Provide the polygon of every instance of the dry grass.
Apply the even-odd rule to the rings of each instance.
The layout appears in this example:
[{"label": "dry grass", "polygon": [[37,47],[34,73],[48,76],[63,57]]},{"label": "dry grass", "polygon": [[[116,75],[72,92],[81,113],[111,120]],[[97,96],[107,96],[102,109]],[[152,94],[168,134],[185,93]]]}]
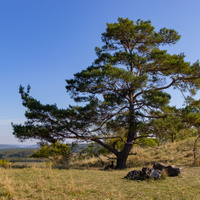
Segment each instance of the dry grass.
[{"label": "dry grass", "polygon": [[195,139],[196,138],[189,138],[189,139],[173,143],[168,143],[164,145],[157,148],[149,148],[151,147],[146,148],[136,147],[132,149],[133,153],[137,153],[138,154],[129,157],[128,164],[131,167],[137,166],[141,166],[151,164],[158,162],[163,162],[167,164],[184,165],[192,165],[193,161],[194,161],[193,154],[193,147]]},{"label": "dry grass", "polygon": [[108,164],[110,162],[107,157],[99,155],[101,156],[99,157],[92,157],[81,159],[77,159],[77,157],[74,161],[72,158],[72,161],[70,163],[70,167],[74,169],[83,169],[100,168],[104,168],[104,166]]},{"label": "dry grass", "polygon": [[[129,156],[127,163],[128,168],[135,167],[150,166],[158,162],[162,162],[166,164],[183,165],[190,166],[194,163],[193,150],[194,142],[196,138],[189,138],[189,139],[173,143],[168,143],[157,148],[150,148],[152,147],[145,148],[139,147],[135,147],[131,150],[134,155]],[[76,159],[71,161],[71,168],[80,169],[102,168],[106,165],[111,164],[109,159],[106,157],[101,156],[100,159],[96,157],[78,160]],[[198,166],[200,165],[200,161],[198,160],[197,159],[196,164]],[[109,155],[109,157],[114,157],[113,155]],[[103,166],[101,161],[105,162],[104,163]]]},{"label": "dry grass", "polygon": [[43,169],[39,168],[19,169],[1,169],[0,178],[1,182],[0,193],[0,199],[31,200],[44,200],[48,199],[57,200],[70,200],[74,199],[79,200],[86,200],[97,199],[102,200],[111,199],[115,200],[136,199],[177,199],[200,199],[200,179],[199,181],[200,171],[198,167],[185,167],[184,172],[181,176],[171,178],[167,177],[165,180],[153,181],[155,180],[143,181],[132,181],[123,179],[130,169],[121,171],[80,170],[71,169],[69,170]]},{"label": "dry grass", "polygon": [[[196,200],[200,199],[200,171],[199,167],[191,167],[193,160],[192,148],[193,146],[193,139],[190,139],[173,144],[167,144],[157,149],[153,149],[149,148],[143,149],[139,147],[135,147],[133,151],[136,155],[130,156],[128,161],[129,169],[125,170],[116,170],[104,171],[99,169],[103,167],[95,168],[93,167],[99,164],[99,158],[92,158],[88,160],[74,161],[74,166],[79,169],[60,170],[54,169],[49,165],[38,166],[33,164],[32,167],[19,169],[12,168],[4,169],[0,169],[0,199],[5,200],[87,200],[135,200],[161,199],[188,200],[192,199]],[[166,177],[161,180],[133,181],[122,178],[131,170],[136,169],[141,169],[141,166],[152,166],[153,162],[157,162],[162,160],[166,163],[179,165],[184,167],[183,173],[177,177]],[[106,157],[101,157],[106,162],[108,162]]]}]

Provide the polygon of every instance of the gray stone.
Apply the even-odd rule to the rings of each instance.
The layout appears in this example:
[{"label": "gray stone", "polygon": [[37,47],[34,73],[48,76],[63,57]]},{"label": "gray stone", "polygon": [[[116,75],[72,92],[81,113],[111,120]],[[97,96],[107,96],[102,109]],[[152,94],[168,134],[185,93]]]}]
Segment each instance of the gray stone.
[{"label": "gray stone", "polygon": [[161,170],[161,171],[165,170],[168,176],[172,177],[177,176],[181,173],[181,169],[173,165],[170,165],[168,166],[162,163],[158,163],[154,164],[153,168],[156,170]]},{"label": "gray stone", "polygon": [[142,168],[142,170],[135,170],[128,172],[128,174],[124,177],[131,180],[144,180],[152,178],[156,179],[160,179],[162,174],[163,173],[159,170],[155,170],[151,168],[147,167],[143,167],[145,168]]},{"label": "gray stone", "polygon": [[157,170],[152,170],[151,177],[155,179],[160,179],[162,175],[162,172],[161,171],[156,169]]},{"label": "gray stone", "polygon": [[145,177],[146,175],[146,178],[150,178],[151,176],[152,170],[154,170],[148,167],[144,167],[143,169],[142,167],[142,172]]},{"label": "gray stone", "polygon": [[142,170],[135,170],[128,172],[128,174],[124,177],[131,180],[144,180],[148,179],[153,178],[156,180],[161,178],[163,170],[164,171],[166,171],[167,175],[171,177],[176,176],[177,176],[181,173],[181,169],[173,165],[169,165],[169,166],[162,163],[158,163],[154,164],[153,168],[145,167],[142,168]]},{"label": "gray stone", "polygon": [[125,177],[125,178],[133,180],[140,180],[141,175],[142,177],[142,172],[139,170],[135,170],[128,172],[128,173]]},{"label": "gray stone", "polygon": [[157,169],[162,171],[164,169],[162,168],[166,168],[164,167],[168,166],[163,163],[157,163],[153,165],[153,169]]}]

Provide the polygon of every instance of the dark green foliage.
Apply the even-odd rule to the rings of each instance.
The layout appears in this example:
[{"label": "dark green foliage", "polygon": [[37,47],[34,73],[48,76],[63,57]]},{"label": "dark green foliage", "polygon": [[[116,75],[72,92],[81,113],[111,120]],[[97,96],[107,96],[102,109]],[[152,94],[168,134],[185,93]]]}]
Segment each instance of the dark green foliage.
[{"label": "dark green foliage", "polygon": [[[155,128],[147,129],[153,127],[151,119],[165,120],[164,124],[169,124],[173,117],[177,123],[173,123],[170,129],[176,132],[182,127],[182,113],[179,109],[169,107],[170,95],[166,93],[166,89],[171,87],[181,90],[182,93],[189,91],[192,96],[199,89],[200,67],[199,62],[192,64],[184,61],[184,54],[175,55],[171,55],[165,50],[159,48],[168,45],[173,45],[181,38],[175,30],[163,28],[156,32],[150,21],[138,20],[134,22],[128,19],[119,18],[117,23],[107,23],[107,29],[102,35],[103,46],[95,48],[97,58],[90,67],[74,75],[73,79],[67,80],[66,88],[69,93],[76,103],[82,103],[77,106],[69,106],[67,110],[58,109],[56,105],[43,105],[28,94],[31,87],[27,87],[27,92],[20,86],[20,93],[23,101],[23,105],[29,109],[25,114],[28,120],[24,125],[13,125],[15,136],[23,140],[29,138],[34,138],[46,141],[53,142],[67,138],[74,138],[82,140],[89,140],[98,143],[114,154],[117,158],[117,168],[121,169],[126,167],[126,161],[133,144],[137,142],[137,139],[144,137],[155,136],[154,132]],[[122,135],[117,132],[117,127],[126,131]],[[120,147],[116,147],[120,142]]]}]

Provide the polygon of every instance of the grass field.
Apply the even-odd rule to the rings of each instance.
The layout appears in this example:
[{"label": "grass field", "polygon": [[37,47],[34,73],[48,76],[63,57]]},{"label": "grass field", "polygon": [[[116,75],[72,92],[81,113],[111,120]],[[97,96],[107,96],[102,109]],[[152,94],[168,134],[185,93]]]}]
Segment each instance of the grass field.
[{"label": "grass field", "polygon": [[139,199],[143,200],[148,199],[183,199],[187,200],[192,199],[200,200],[200,171],[199,167],[185,167],[184,171],[181,176],[175,177],[168,177],[164,180],[133,181],[124,179],[122,178],[131,170],[115,171],[85,170],[78,170],[72,169],[68,170],[46,169],[36,168],[14,169],[0,169],[0,199],[31,200],[46,200],[50,199],[55,200],[70,200],[74,199],[78,200],[89,200],[93,199],[108,200]]},{"label": "grass field", "polygon": [[[129,157],[128,164],[129,168],[125,170],[110,170],[106,171],[102,170],[102,167],[94,167],[97,162],[98,164],[98,158],[93,158],[86,160],[79,161],[75,160],[71,163],[71,169],[52,169],[51,165],[47,166],[43,165],[34,165],[23,168],[0,168],[0,199],[5,200],[57,200],[90,200],[94,199],[105,200],[114,200],[139,199],[143,200],[148,199],[161,199],[166,200],[170,199],[179,200],[200,200],[200,167],[196,167],[192,166],[193,157],[192,148],[194,139],[190,139],[172,144],[170,143],[163,146],[158,149],[151,149],[133,148],[133,152],[138,154]],[[134,169],[140,169],[152,162],[162,161],[168,164],[175,164],[184,168],[183,173],[177,177],[167,177],[166,179],[158,180],[132,181],[123,178],[130,171]]]}]

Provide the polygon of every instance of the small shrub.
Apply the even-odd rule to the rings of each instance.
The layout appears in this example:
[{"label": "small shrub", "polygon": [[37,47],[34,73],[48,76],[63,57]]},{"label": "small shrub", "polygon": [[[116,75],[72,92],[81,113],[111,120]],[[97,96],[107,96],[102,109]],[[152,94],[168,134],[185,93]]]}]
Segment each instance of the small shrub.
[{"label": "small shrub", "polygon": [[4,159],[0,159],[0,167],[7,168],[10,166],[9,160]]},{"label": "small shrub", "polygon": [[33,154],[29,157],[40,158],[45,158],[51,161],[54,167],[59,168],[67,168],[69,167],[69,163],[71,156],[71,150],[69,145],[67,144],[62,143],[58,141],[54,142],[56,143],[48,144],[43,144],[40,149],[41,150],[35,151],[34,150],[34,154]]}]

